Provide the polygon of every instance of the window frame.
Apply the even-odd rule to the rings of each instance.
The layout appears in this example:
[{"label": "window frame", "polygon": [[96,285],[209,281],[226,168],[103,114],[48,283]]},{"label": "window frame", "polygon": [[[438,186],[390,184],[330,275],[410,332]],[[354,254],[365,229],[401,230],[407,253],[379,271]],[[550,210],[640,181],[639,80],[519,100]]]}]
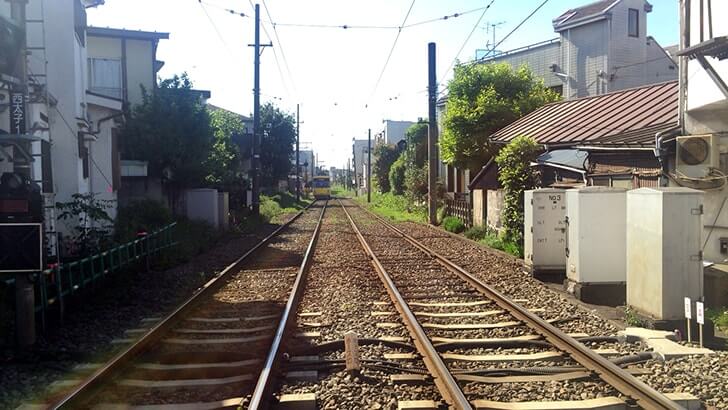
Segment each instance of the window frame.
[{"label": "window frame", "polygon": [[[88,57],[87,66],[88,64],[88,87],[90,91],[107,97],[122,100],[124,91],[123,83],[122,62],[122,58],[90,57]],[[118,63],[119,69],[118,84],[118,95],[113,96],[103,92],[97,90],[112,90],[110,87],[101,87],[95,84],[95,69],[94,62],[96,61],[112,61]],[[117,89],[113,87],[113,91]]]},{"label": "window frame", "polygon": [[[638,9],[630,8],[628,9],[627,30],[628,37],[636,38],[640,38],[640,13]],[[633,15],[635,17],[634,24],[636,32],[632,35],[632,25],[631,23]]]}]

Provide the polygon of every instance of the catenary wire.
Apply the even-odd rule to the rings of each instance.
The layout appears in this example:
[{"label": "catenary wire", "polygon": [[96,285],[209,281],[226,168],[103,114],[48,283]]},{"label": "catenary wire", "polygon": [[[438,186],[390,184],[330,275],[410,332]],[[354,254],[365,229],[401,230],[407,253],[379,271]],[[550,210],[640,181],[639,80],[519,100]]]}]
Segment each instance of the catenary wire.
[{"label": "catenary wire", "polygon": [[496,44],[494,46],[486,55],[476,61],[482,60],[486,58],[497,49],[498,45],[499,46],[514,33],[524,24],[550,0],[545,0],[538,6],[525,18],[513,29]]},{"label": "catenary wire", "polygon": [[370,98],[375,94],[380,84],[387,67],[390,61],[397,44],[399,38],[401,34],[402,28],[405,24],[412,10],[416,0],[413,0],[409,7],[407,12],[403,20],[402,24],[398,30],[391,48],[376,82],[372,92]]},{"label": "catenary wire", "polygon": [[[289,77],[289,79],[294,95],[297,95],[297,89],[290,69],[287,60],[282,43],[278,34],[275,23],[272,24],[273,20],[266,3],[265,0],[263,0],[262,3],[266,12],[266,14],[271,22],[273,29],[275,38],[281,53],[281,59],[283,60],[284,66]],[[250,0],[251,6],[252,4],[252,0]]]},{"label": "catenary wire", "polygon": [[473,28],[465,40],[456,54],[455,57],[443,74],[439,83],[442,84],[445,78],[453,67],[454,66],[463,50],[474,33],[479,26],[479,25],[489,8],[491,7],[495,0],[491,0],[490,2],[484,9]]}]

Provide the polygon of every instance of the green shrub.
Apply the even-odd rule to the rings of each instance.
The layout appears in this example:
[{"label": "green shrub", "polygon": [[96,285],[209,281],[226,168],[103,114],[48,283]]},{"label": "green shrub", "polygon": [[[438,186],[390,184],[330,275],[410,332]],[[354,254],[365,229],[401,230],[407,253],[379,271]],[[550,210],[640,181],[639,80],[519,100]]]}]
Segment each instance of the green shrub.
[{"label": "green shrub", "polygon": [[723,331],[728,330],[728,307],[725,306],[720,308],[710,308],[706,310],[706,315],[713,323],[717,328]]},{"label": "green shrub", "polygon": [[404,187],[407,198],[413,203],[420,203],[427,200],[428,190],[428,178],[427,167],[406,166],[404,181]]},{"label": "green shrub", "polygon": [[465,226],[463,222],[459,218],[451,216],[448,216],[443,219],[442,227],[446,230],[450,232],[456,233],[460,233],[465,230]]},{"label": "green shrub", "polygon": [[174,220],[170,210],[160,202],[149,199],[135,202],[119,209],[116,221],[115,236],[117,242],[124,242],[130,240],[136,239],[136,233],[140,231],[150,232],[160,228],[170,223]]},{"label": "green shrub", "polygon": [[389,172],[389,180],[391,192],[396,195],[402,195],[405,191],[405,180],[406,164],[404,156],[400,156],[391,166]]},{"label": "green shrub", "polygon": [[487,228],[478,226],[473,226],[464,232],[464,236],[472,240],[479,241],[486,237],[489,233]]}]

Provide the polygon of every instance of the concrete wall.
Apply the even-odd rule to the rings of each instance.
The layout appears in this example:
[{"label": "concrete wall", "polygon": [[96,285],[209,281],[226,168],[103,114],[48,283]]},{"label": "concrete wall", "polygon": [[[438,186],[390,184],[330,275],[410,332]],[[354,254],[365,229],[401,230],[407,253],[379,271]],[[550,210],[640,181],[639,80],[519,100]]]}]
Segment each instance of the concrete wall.
[{"label": "concrete wall", "polygon": [[487,202],[487,215],[486,222],[488,228],[495,230],[499,232],[503,229],[502,216],[502,212],[504,208],[504,190],[488,190],[486,194]]},{"label": "concrete wall", "polygon": [[479,227],[485,227],[487,222],[487,191],[482,189],[476,189],[472,191],[473,199],[473,225]]}]

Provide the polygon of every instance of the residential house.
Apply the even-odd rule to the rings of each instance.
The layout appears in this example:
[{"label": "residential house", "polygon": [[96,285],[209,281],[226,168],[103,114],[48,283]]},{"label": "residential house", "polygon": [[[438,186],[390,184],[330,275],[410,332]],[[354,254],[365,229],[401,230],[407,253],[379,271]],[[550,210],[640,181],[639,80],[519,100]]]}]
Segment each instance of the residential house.
[{"label": "residential house", "polygon": [[[44,193],[46,209],[45,226],[50,253],[57,253],[56,229],[62,233],[69,233],[77,221],[67,221],[56,226],[55,203],[71,201],[73,194],[86,194],[101,191],[106,192],[110,184],[104,183],[102,189],[95,184],[92,172],[101,158],[94,158],[95,143],[109,124],[90,117],[89,102],[86,95],[87,50],[86,23],[86,8],[103,4],[102,0],[63,0],[55,1],[31,0],[26,4],[21,3],[19,10],[26,16],[12,15],[8,1],[0,3],[0,14],[3,18],[4,32],[17,35],[25,27],[25,36],[20,37],[27,49],[27,73],[21,68],[12,74],[4,73],[1,81],[6,97],[11,89],[25,95],[24,108],[27,123],[20,132],[11,130],[11,136],[2,137],[3,156],[11,159],[1,166],[3,173],[14,169],[39,185]],[[0,130],[9,125],[0,123]],[[14,24],[17,29],[7,29]],[[120,107],[111,103],[112,109]],[[116,212],[112,206],[111,215]]]},{"label": "residential house", "polygon": [[[354,139],[353,143],[354,173],[355,187],[366,192],[368,177],[368,168],[367,164],[369,159],[368,150],[369,143],[368,139]],[[372,148],[374,145],[374,141],[372,141]]]},{"label": "residential house", "polygon": [[387,144],[397,145],[400,141],[405,140],[405,136],[407,129],[411,126],[415,124],[415,122],[409,121],[404,121],[386,120],[386,119],[382,121],[383,125],[383,128],[380,134],[381,136],[381,141]]},{"label": "residential house", "polygon": [[[490,136],[495,144],[506,144],[513,139],[523,135],[531,137],[543,147],[544,152],[533,165],[539,170],[542,186],[569,187],[588,185],[611,186],[631,189],[641,187],[655,187],[659,185],[661,166],[659,158],[655,156],[656,141],[662,136],[677,130],[679,117],[678,104],[679,85],[676,80],[589,97],[562,101],[548,104],[525,116]],[[491,161],[482,168],[469,185],[469,189],[474,190],[474,203],[479,211],[475,214],[487,215],[487,220],[476,218],[476,223],[487,223],[493,228],[500,229],[500,214],[494,210],[501,210],[502,196],[499,192],[498,171],[495,161]]]},{"label": "residential house", "polygon": [[[474,63],[506,62],[514,67],[525,65],[532,70],[536,78],[541,78],[546,86],[562,94],[564,99],[582,98],[677,79],[677,65],[666,51],[647,32],[647,13],[652,12],[652,5],[644,0],[602,0],[566,11],[552,21],[554,30],[560,37],[508,51],[489,55]],[[445,165],[443,178],[448,192],[467,193],[469,184],[475,175],[468,170],[460,170]],[[446,97],[438,102],[439,117],[444,114]]]}]

